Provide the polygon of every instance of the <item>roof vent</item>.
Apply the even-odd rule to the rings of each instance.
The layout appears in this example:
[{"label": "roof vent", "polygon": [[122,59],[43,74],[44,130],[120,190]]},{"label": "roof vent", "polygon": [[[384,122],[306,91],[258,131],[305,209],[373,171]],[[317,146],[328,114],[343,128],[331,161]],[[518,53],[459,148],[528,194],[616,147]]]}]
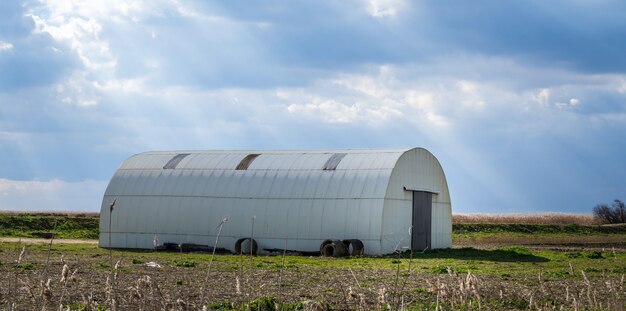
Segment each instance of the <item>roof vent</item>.
[{"label": "roof vent", "polygon": [[260,154],[248,154],[247,156],[242,159],[239,163],[236,168],[236,170],[247,170],[249,166]]},{"label": "roof vent", "polygon": [[346,153],[335,153],[328,159],[324,165],[323,170],[336,170],[337,166],[346,155]]},{"label": "roof vent", "polygon": [[182,153],[176,155],[167,162],[163,167],[163,169],[175,169],[177,166],[181,161],[183,159],[187,156],[191,154],[189,153]]}]

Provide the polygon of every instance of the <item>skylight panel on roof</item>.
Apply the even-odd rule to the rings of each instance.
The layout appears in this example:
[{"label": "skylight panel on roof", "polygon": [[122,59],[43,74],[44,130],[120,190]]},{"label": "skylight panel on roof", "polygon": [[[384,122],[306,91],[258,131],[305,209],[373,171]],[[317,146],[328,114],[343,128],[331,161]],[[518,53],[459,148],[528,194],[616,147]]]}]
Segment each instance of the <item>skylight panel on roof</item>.
[{"label": "skylight panel on roof", "polygon": [[328,159],[324,165],[323,170],[336,170],[337,166],[346,155],[346,153],[335,153]]},{"label": "skylight panel on roof", "polygon": [[248,154],[247,156],[242,159],[238,165],[237,164],[236,170],[247,170],[249,166],[260,154]]},{"label": "skylight panel on roof", "polygon": [[180,153],[182,154],[178,154],[171,158],[163,167],[163,169],[175,169],[180,162],[187,156],[191,154],[189,153]]}]

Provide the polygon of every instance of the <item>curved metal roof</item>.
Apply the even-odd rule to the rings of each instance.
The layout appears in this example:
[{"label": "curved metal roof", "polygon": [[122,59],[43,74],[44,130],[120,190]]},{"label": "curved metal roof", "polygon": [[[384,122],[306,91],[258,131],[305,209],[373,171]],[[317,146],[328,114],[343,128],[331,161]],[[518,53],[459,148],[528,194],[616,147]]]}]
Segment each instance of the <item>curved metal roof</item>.
[{"label": "curved metal roof", "polygon": [[[126,160],[117,171],[106,192],[107,196],[141,195],[164,196],[192,196],[238,198],[384,198],[389,176],[397,160],[406,150],[385,150],[351,149],[347,150],[302,151],[190,151],[146,152],[135,155]],[[249,162],[246,169],[236,169],[244,160],[249,161],[249,155],[258,155]]]}]

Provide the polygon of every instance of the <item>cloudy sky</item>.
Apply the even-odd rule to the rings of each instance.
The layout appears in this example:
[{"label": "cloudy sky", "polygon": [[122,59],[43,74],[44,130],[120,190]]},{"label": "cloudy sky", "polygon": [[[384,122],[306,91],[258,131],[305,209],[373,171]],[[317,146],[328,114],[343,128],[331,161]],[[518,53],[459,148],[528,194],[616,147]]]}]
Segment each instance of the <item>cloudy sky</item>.
[{"label": "cloudy sky", "polygon": [[25,1],[0,1],[0,210],[99,210],[105,186],[119,164],[132,154],[149,150],[194,149],[292,149],[425,147],[438,157],[446,172],[455,213],[589,212],[595,204],[626,198],[626,2],[620,0],[490,1],[422,1],[388,0],[305,1],[55,0]]}]

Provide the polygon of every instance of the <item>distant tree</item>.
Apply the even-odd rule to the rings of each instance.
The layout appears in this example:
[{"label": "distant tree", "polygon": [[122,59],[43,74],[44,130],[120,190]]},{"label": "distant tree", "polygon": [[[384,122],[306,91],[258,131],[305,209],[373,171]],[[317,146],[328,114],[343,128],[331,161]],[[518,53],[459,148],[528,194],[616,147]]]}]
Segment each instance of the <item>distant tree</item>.
[{"label": "distant tree", "polygon": [[600,222],[612,224],[617,223],[626,223],[626,209],[625,204],[621,200],[615,199],[611,205],[603,204],[596,205],[593,209],[593,213],[596,218],[600,220]]}]

